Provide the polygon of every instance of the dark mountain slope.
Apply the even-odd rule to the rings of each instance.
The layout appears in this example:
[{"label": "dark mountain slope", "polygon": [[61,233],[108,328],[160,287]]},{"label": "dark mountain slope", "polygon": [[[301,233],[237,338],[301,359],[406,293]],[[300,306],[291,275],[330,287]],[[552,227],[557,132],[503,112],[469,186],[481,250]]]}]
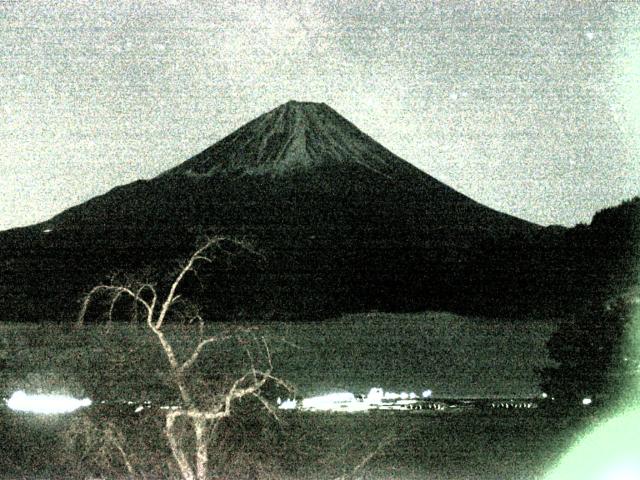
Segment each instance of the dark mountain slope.
[{"label": "dark mountain slope", "polygon": [[330,313],[349,310],[442,308],[471,311],[477,306],[489,311],[506,308],[508,299],[498,298],[501,291],[513,292],[513,265],[503,261],[490,266],[496,282],[477,271],[478,259],[491,246],[527,242],[540,236],[543,228],[485,207],[427,175],[385,149],[324,104],[290,102],[255,119],[195,157],[153,179],[125,185],[68,210],[39,225],[0,234],[0,258],[3,318],[66,317],[81,293],[113,271],[137,271],[146,267],[164,271],[175,266],[175,260],[184,257],[204,231],[251,239],[264,254],[265,260],[234,259],[233,266],[207,276],[207,287],[199,300],[214,310],[233,311]]}]

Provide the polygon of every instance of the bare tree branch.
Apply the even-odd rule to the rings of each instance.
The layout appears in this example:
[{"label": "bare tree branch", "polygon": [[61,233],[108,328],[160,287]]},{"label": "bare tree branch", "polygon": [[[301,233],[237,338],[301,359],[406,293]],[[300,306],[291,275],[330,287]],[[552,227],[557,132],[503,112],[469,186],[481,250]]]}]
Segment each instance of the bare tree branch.
[{"label": "bare tree branch", "polygon": [[380,442],[375,450],[371,452],[364,456],[358,464],[354,466],[352,470],[349,472],[336,478],[335,480],[347,480],[351,478],[354,478],[356,474],[366,466],[373,458],[381,453],[394,439],[390,436]]},{"label": "bare tree branch", "polygon": [[113,320],[113,313],[115,306],[117,302],[123,294],[123,292],[122,291],[118,291],[115,295],[114,294],[110,303],[110,307],[108,313],[108,321],[111,323]]},{"label": "bare tree branch", "polygon": [[205,258],[209,261],[211,260],[203,254],[206,251],[219,244],[225,237],[214,237],[207,240],[204,245],[195,251],[179,272],[172,284],[165,300],[162,305],[161,310],[156,321],[156,328],[161,328],[165,319],[167,313],[176,295],[176,291],[187,273],[193,270],[195,263]]},{"label": "bare tree branch", "polygon": [[[204,321],[198,307],[183,300],[177,291],[188,272],[195,272],[197,263],[212,263],[213,258],[209,253],[215,246],[221,254],[231,255],[231,252],[221,247],[224,237],[212,237],[193,253],[175,275],[166,295],[160,300],[155,285],[148,283],[139,283],[136,287],[120,285],[97,285],[85,296],[78,317],[78,323],[82,325],[90,303],[95,296],[103,293],[109,296],[108,319],[112,320],[116,304],[123,297],[130,297],[136,307],[142,306],[146,313],[146,324],[158,341],[167,360],[172,382],[177,388],[183,403],[180,407],[167,413],[165,420],[165,432],[169,446],[183,480],[207,480],[208,472],[210,434],[218,428],[221,420],[231,415],[236,401],[248,396],[256,397],[270,414],[278,419],[275,407],[260,393],[267,382],[275,382],[289,391],[294,391],[287,383],[271,374],[273,369],[270,347],[263,337],[260,342],[254,337],[254,345],[264,352],[264,360],[268,368],[263,371],[258,369],[253,355],[247,350],[251,366],[250,371],[235,380],[231,386],[212,403],[208,400],[204,402],[195,395],[188,372],[196,363],[206,348],[210,345],[226,341],[237,336],[232,333],[223,333],[203,339],[204,333]],[[163,327],[170,311],[175,311],[179,301],[182,309],[177,308],[178,313],[190,324],[197,321],[199,328],[199,340],[184,360],[180,361],[173,345],[165,334]],[[181,434],[176,431],[177,419],[184,419],[190,424],[195,438],[195,449],[188,455],[181,441]],[[246,243],[232,242],[248,251],[253,251]],[[117,450],[123,455],[122,445],[113,444]],[[132,465],[125,463],[127,469],[132,476]],[[243,331],[252,331],[251,327]]]},{"label": "bare tree branch", "polygon": [[276,408],[274,408],[273,404],[267,401],[263,396],[258,393],[254,393],[253,396],[258,399],[267,411],[273,418],[279,422],[280,421],[280,417],[278,416]]},{"label": "bare tree branch", "polygon": [[180,471],[183,480],[195,480],[196,478],[186,455],[180,445],[178,440],[178,436],[174,433],[175,422],[177,418],[183,415],[183,413],[179,411],[175,411],[167,414],[165,422],[165,431],[171,451]]},{"label": "bare tree branch", "polygon": [[200,341],[198,345],[197,345],[189,358],[181,365],[180,370],[185,371],[189,369],[197,360],[204,347],[212,343],[216,343],[224,341],[233,338],[230,334],[225,336],[210,337],[204,340]]},{"label": "bare tree branch", "polygon": [[111,423],[109,423],[105,431],[105,435],[107,440],[113,445],[120,455],[120,456],[131,479],[135,479],[137,476],[136,471],[131,463],[130,458],[123,446],[120,437],[121,435],[116,434],[113,427]]},{"label": "bare tree branch", "polygon": [[83,324],[89,304],[94,297],[101,292],[105,292],[111,295],[113,303],[113,298],[117,298],[123,295],[127,295],[137,302],[144,306],[148,313],[152,313],[152,306],[141,298],[128,287],[111,285],[99,285],[92,288],[92,290],[84,297],[78,317],[78,324]]}]

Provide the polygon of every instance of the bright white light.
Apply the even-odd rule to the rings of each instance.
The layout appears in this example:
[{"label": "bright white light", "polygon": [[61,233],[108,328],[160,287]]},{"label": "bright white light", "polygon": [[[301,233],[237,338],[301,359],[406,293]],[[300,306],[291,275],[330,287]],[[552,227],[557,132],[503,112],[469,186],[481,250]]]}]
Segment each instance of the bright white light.
[{"label": "bright white light", "polygon": [[384,392],[384,397],[382,397],[386,400],[396,400],[400,398],[400,394],[393,392]]},{"label": "bright white light", "polygon": [[541,395],[542,398],[544,399],[548,398],[548,394],[544,392]]},{"label": "bright white light", "polygon": [[52,229],[49,228],[44,230],[43,229],[43,233],[48,233],[52,232]]},{"label": "bright white light", "polygon": [[348,404],[356,401],[353,393],[347,392],[338,392],[325,395],[307,398],[302,400],[302,408],[306,410],[308,409],[315,410],[334,410],[339,407],[340,404]]},{"label": "bright white light", "polygon": [[135,409],[134,413],[138,413],[142,411],[144,408],[145,407],[141,405],[139,406]]},{"label": "bright white light", "polygon": [[590,398],[584,398],[582,401],[582,405],[584,405],[586,406],[591,404],[592,403],[592,399]]},{"label": "bright white light", "polygon": [[631,480],[640,479],[640,444],[637,437],[640,430],[640,410],[631,409],[619,412],[616,416],[599,423],[582,437],[578,441],[545,478],[545,480]]},{"label": "bright white light", "polygon": [[367,396],[367,401],[371,402],[372,403],[379,403],[384,397],[384,393],[383,389],[378,387],[373,387],[375,388],[371,388]]},{"label": "bright white light", "polygon": [[[361,412],[371,410],[404,410],[419,402],[420,397],[414,392],[387,392],[379,387],[372,387],[366,396],[357,396],[350,392],[337,392],[303,399],[299,401],[290,399],[284,400],[277,398],[278,409],[286,410],[299,409],[305,411],[346,412]],[[422,394],[424,399],[432,395],[431,390],[425,390]]]},{"label": "bright white light", "polygon": [[292,410],[297,408],[297,401],[294,399],[288,399],[280,402],[279,407],[280,409],[287,410]]},{"label": "bright white light", "polygon": [[606,473],[604,480],[637,480],[640,476],[640,467],[636,464],[626,464],[622,463],[624,464],[614,466],[611,470]]},{"label": "bright white light", "polygon": [[27,394],[21,390],[13,393],[11,397],[5,402],[11,410],[25,412],[43,414],[53,414],[70,413],[82,407],[87,407],[91,405],[91,400],[87,398],[83,399],[78,399],[64,395],[53,395],[37,394],[33,395]]}]

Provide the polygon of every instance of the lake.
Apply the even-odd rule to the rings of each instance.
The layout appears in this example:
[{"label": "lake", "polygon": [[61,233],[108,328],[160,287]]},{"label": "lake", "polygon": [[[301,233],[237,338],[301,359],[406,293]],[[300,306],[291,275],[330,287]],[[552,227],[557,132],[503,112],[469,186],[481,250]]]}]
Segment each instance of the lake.
[{"label": "lake", "polygon": [[[323,322],[255,324],[239,341],[225,343],[205,352],[199,370],[211,382],[234,378],[249,367],[248,352],[266,338],[272,353],[274,372],[294,384],[300,397],[343,391],[366,394],[373,386],[389,391],[421,392],[430,389],[436,397],[523,397],[540,395],[535,370],[549,364],[544,344],[554,327],[550,320],[514,323],[488,319],[476,319],[445,313],[431,312],[416,314],[394,314],[376,313],[345,316]],[[332,478],[387,440],[367,467],[374,478],[419,478],[436,473],[435,478],[531,478],[542,473],[570,442],[578,420],[558,418],[540,409],[526,412],[417,415],[407,412],[372,412],[349,415],[285,412],[285,429],[266,420],[252,429],[261,433],[250,442],[229,433],[227,445],[254,452],[254,457],[279,472],[274,478]],[[2,392],[5,399],[14,391],[62,393],[91,398],[95,404],[83,413],[46,418],[2,410],[0,427],[8,454],[0,467],[5,475],[73,476],[85,466],[59,451],[77,419],[87,417],[93,422],[122,421],[125,436],[158,439],[153,450],[162,465],[168,453],[162,441],[161,411],[155,408],[135,413],[136,406],[147,400],[158,406],[176,403],[177,394],[166,378],[165,358],[144,325],[100,324],[78,329],[66,324],[1,324],[3,367],[0,371]],[[195,334],[192,326],[171,326],[167,332],[180,355],[187,356]],[[205,327],[208,334],[235,329],[238,325],[218,324]],[[241,457],[227,457],[226,464],[243,471]],[[140,449],[151,448],[155,441],[149,439]]]}]

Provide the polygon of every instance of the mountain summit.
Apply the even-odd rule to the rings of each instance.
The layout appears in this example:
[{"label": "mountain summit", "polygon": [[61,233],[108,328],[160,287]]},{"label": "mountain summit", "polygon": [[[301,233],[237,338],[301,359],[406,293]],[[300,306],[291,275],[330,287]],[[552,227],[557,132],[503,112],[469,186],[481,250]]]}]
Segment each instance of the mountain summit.
[{"label": "mountain summit", "polygon": [[290,101],[260,116],[186,162],[171,170],[167,174],[211,175],[222,171],[238,173],[279,175],[333,165],[357,164],[379,174],[389,174],[398,162],[405,163],[368,136],[326,104],[319,103]]},{"label": "mountain summit", "polygon": [[399,158],[323,103],[289,102],[256,118],[194,157],[152,179],[121,186],[66,211],[41,224],[0,234],[0,312],[6,316],[29,305],[50,312],[68,312],[82,292],[114,271],[166,270],[190,252],[202,232],[250,239],[263,254],[264,262],[250,267],[238,259],[239,271],[225,270],[213,276],[212,293],[198,301],[218,311],[250,310],[323,314],[329,312],[378,309],[384,310],[467,307],[512,287],[511,276],[495,276],[499,268],[491,265],[491,275],[502,280],[490,289],[487,275],[478,273],[478,262],[507,239],[526,238],[539,231],[540,227],[481,205]]}]

